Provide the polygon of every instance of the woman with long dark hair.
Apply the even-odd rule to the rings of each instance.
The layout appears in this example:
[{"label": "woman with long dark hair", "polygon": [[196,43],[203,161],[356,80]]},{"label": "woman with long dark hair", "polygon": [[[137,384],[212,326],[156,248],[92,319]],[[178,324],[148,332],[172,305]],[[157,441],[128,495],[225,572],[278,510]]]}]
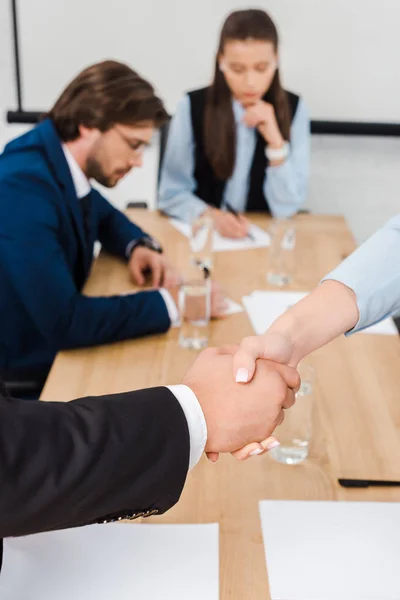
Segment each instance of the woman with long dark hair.
[{"label": "woman with long dark hair", "polygon": [[308,177],[310,136],[307,110],[299,96],[284,90],[280,82],[277,30],[272,20],[264,11],[251,9],[234,12],[228,17],[223,26],[216,58],[214,79],[211,86],[188,93],[180,102],[171,123],[160,183],[159,208],[169,215],[191,222],[207,211],[213,216],[216,229],[223,235],[229,237],[244,237],[248,234],[249,221],[243,216],[237,217],[226,210],[228,206],[238,212],[263,211],[276,216],[289,216],[295,213],[304,201]]}]

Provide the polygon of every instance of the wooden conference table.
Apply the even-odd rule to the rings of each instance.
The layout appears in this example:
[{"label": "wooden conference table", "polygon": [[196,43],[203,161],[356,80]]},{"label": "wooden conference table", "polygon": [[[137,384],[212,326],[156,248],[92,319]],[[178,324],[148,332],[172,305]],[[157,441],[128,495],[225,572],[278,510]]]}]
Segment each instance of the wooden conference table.
[{"label": "wooden conference table", "polygon": [[[316,375],[316,403],[313,440],[308,461],[295,467],[282,465],[265,456],[240,463],[225,455],[213,466],[203,457],[199,465],[190,473],[180,503],[166,514],[155,519],[159,523],[195,523],[220,522],[220,600],[257,600],[268,597],[268,583],[258,506],[261,499],[400,501],[400,488],[383,488],[346,491],[337,484],[337,477],[400,479],[400,345],[397,337],[359,334],[347,339],[342,337],[314,354],[312,360]],[[81,396],[112,393],[179,382],[197,354],[180,348],[177,343],[178,331],[173,329],[167,334],[95,348],[63,352],[57,356],[42,395],[42,399],[65,401]],[[313,288],[323,276],[354,249],[354,241],[342,217],[297,216],[296,277],[290,289],[305,291]],[[221,282],[229,297],[238,302],[245,295],[256,289],[266,289],[267,248],[236,252],[215,253],[215,278]],[[128,216],[161,241],[175,265],[184,267],[188,254],[188,241],[160,215],[133,209]],[[89,295],[110,295],[132,290],[126,266],[114,258],[101,254],[84,291]],[[211,344],[216,345],[237,341],[253,332],[247,314],[243,312],[212,323]],[[252,215],[252,221],[267,227],[267,217]]]}]

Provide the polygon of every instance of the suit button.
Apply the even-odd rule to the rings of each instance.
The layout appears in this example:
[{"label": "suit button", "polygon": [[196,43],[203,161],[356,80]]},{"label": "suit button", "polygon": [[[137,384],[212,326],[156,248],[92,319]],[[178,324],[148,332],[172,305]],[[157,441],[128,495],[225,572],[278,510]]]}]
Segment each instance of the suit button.
[{"label": "suit button", "polygon": [[158,509],[153,509],[145,512],[144,516],[145,518],[158,514]]},{"label": "suit button", "polygon": [[133,515],[132,514],[131,520],[142,517],[145,513],[142,511],[140,511],[138,512]]}]

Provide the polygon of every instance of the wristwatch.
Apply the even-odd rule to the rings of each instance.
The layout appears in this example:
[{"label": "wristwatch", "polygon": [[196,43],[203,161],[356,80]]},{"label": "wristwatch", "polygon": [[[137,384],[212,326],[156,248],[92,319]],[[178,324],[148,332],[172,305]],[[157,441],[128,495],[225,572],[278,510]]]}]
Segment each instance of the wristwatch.
[{"label": "wristwatch", "polygon": [[286,160],[289,154],[289,146],[288,142],[285,142],[282,147],[277,149],[275,148],[271,148],[267,146],[265,149],[265,154],[268,160],[271,161],[281,161]]},{"label": "wristwatch", "polygon": [[161,246],[155,239],[148,236],[145,236],[131,242],[129,250],[129,259],[132,254],[135,248],[140,247],[144,247],[161,254],[164,252]]}]

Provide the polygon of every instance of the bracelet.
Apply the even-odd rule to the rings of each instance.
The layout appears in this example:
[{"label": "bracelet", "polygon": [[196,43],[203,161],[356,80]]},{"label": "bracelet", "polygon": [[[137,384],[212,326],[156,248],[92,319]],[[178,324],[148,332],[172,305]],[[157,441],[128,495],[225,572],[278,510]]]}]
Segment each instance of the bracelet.
[{"label": "bracelet", "polygon": [[284,160],[288,157],[289,153],[289,146],[288,142],[285,142],[281,148],[277,149],[268,147],[268,145],[265,149],[265,154],[268,160],[271,161],[279,161]]}]

